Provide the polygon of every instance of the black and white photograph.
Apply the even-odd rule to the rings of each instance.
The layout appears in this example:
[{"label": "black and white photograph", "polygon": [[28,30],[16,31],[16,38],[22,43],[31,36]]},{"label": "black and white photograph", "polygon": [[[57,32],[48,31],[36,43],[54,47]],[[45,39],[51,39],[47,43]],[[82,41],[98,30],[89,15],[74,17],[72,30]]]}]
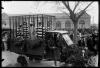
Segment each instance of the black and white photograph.
[{"label": "black and white photograph", "polygon": [[99,59],[98,61],[99,53],[98,49],[99,41],[99,2],[97,1],[66,1],[68,0],[62,1],[18,1],[12,0],[10,1],[1,1],[1,66],[4,67],[99,67],[98,65]]}]

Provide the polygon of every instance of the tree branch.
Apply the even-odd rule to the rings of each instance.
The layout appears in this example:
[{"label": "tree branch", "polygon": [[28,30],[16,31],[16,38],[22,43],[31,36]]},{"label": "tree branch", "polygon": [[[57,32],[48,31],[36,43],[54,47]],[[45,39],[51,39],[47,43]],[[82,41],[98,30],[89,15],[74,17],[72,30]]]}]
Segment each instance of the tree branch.
[{"label": "tree branch", "polygon": [[67,3],[68,7],[70,7],[69,4],[68,0]]},{"label": "tree branch", "polygon": [[93,2],[93,1],[85,7],[82,11],[81,14],[76,18],[78,19],[83,15],[86,10]]},{"label": "tree branch", "polygon": [[78,1],[73,10],[73,13],[75,11],[80,2],[81,1]]},{"label": "tree branch", "polygon": [[67,5],[65,1],[62,1],[62,2],[68,10],[70,14],[70,18],[73,19],[75,18],[75,16],[74,12],[70,9],[69,2],[67,2]]},{"label": "tree branch", "polygon": [[69,15],[64,11],[62,11],[62,12],[70,17],[70,15]]},{"label": "tree branch", "polygon": [[65,1],[62,1],[62,2],[64,5],[69,11],[69,12],[73,12],[72,11],[69,6],[69,2],[67,2],[67,5]]}]

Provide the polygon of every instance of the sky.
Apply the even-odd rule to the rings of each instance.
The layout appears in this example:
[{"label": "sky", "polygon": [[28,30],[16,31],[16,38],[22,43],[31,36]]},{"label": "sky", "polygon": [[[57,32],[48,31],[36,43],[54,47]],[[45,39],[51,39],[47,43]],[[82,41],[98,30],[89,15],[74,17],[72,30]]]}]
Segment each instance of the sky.
[{"label": "sky", "polygon": [[[61,8],[65,6],[61,3],[60,4],[54,1],[2,1],[2,7],[5,9],[2,9],[2,13],[13,14],[27,14],[42,13],[62,13],[62,9]],[[98,2],[96,1],[94,1],[91,6],[89,6],[88,10],[87,8],[87,12],[91,17],[91,24],[98,24],[98,20],[99,16],[98,12],[99,12],[98,6]],[[76,12],[80,11],[82,8],[86,8],[84,7],[89,3],[91,2],[82,2],[77,8],[79,9],[76,9]],[[70,2],[70,5],[73,10],[73,6],[76,5],[72,2]],[[68,14],[68,10],[63,10],[66,11]]]}]

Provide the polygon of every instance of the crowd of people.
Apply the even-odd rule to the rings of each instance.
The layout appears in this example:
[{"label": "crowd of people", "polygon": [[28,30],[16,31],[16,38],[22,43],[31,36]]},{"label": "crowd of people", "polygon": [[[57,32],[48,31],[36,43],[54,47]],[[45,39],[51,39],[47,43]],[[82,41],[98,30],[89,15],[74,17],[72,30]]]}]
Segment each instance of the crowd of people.
[{"label": "crowd of people", "polygon": [[[94,55],[95,57],[98,53],[98,34],[95,30],[94,32],[91,33],[93,34],[85,33],[86,34],[79,33],[80,39],[79,41],[78,39],[78,46],[81,47],[87,47],[88,49],[89,50],[94,53]],[[5,32],[3,33],[2,34],[2,43],[1,47],[2,45],[2,50],[7,51],[9,48],[9,46],[7,45],[9,37],[9,33]],[[70,36],[73,40],[73,34],[72,34]],[[87,36],[85,36],[83,35],[87,34]]]},{"label": "crowd of people", "polygon": [[[95,31],[93,33],[88,35],[84,37],[84,36],[80,38],[80,40],[78,42],[78,46],[83,47],[89,48],[88,49],[89,51],[93,53],[93,54],[89,59],[88,64],[91,66],[98,66],[98,59],[97,61],[98,57],[98,42],[99,40],[98,33],[99,32]],[[91,59],[91,60],[90,61],[90,59]]]}]

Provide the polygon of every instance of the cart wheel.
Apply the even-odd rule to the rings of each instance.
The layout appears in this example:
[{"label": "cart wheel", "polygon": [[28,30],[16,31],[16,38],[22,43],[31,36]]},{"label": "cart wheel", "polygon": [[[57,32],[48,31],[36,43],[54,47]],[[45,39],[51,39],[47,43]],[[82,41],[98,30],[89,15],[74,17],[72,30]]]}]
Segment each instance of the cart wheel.
[{"label": "cart wheel", "polygon": [[36,57],[35,58],[35,62],[41,62],[42,58],[43,57],[38,56]]},{"label": "cart wheel", "polygon": [[39,59],[35,59],[35,62],[40,63],[42,61]]},{"label": "cart wheel", "polygon": [[17,58],[17,62],[21,64],[22,67],[27,67],[28,64],[26,58],[24,56],[20,56]]},{"label": "cart wheel", "polygon": [[5,59],[1,59],[2,63],[4,60]]},{"label": "cart wheel", "polygon": [[32,55],[31,57],[30,55],[29,60],[32,61],[33,59]]}]

